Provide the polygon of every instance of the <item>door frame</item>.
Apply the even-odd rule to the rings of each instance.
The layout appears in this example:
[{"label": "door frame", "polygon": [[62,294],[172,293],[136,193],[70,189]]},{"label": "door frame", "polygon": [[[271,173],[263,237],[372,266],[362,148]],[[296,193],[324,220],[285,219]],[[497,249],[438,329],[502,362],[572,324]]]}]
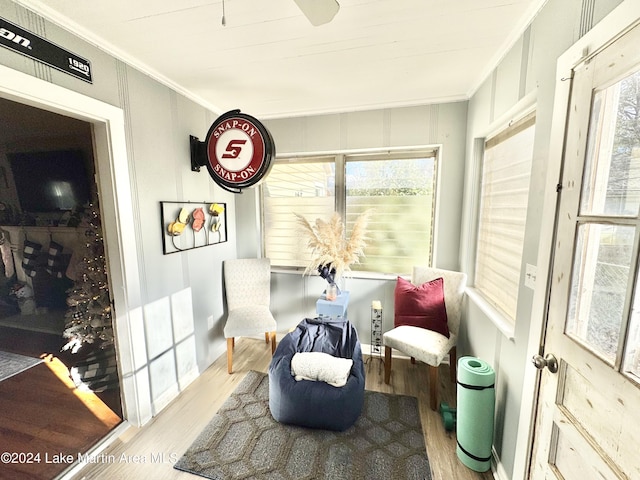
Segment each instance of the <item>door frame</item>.
[{"label": "door frame", "polygon": [[[566,125],[572,84],[571,79],[573,69],[587,58],[593,56],[636,25],[640,23],[640,3],[633,0],[626,0],[596,25],[558,58],[557,62],[555,90],[545,185],[545,190],[537,264],[537,276],[532,308],[526,359],[544,351],[546,325],[554,250],[557,212],[559,204],[557,192],[557,185],[561,184]],[[531,365],[524,370],[524,384],[516,445],[516,454],[514,462],[513,478],[529,478],[534,434],[534,427],[536,419],[541,378],[541,372]]]},{"label": "door frame", "polygon": [[126,143],[124,115],[123,110],[98,100],[4,66],[0,64],[0,97],[20,103],[85,121],[92,125],[97,183],[100,196],[100,207],[102,214],[103,233],[111,291],[114,307],[113,323],[115,332],[124,420],[139,427],[151,418],[148,400],[135,381],[134,346],[136,340],[131,328],[137,317],[142,316],[138,261],[132,198]]}]

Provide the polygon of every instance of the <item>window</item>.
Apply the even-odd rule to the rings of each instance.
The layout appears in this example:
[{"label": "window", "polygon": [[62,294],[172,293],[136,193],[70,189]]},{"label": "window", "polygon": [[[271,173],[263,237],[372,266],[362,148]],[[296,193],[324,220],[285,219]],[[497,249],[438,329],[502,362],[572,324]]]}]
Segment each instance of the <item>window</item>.
[{"label": "window", "polygon": [[476,255],[475,287],[483,296],[509,319],[515,322],[526,219],[535,127],[535,115],[531,114],[494,136],[486,140],[482,171],[478,236]]},{"label": "window", "polygon": [[310,253],[297,230],[294,212],[312,221],[318,218],[328,219],[337,210],[345,220],[347,237],[359,215],[367,209],[373,210],[367,230],[369,240],[360,264],[352,265],[352,270],[386,273],[410,273],[414,264],[431,264],[436,188],[436,149],[403,151],[285,159],[277,159],[262,187],[263,229],[263,242],[265,253],[275,266],[304,268],[310,259]]},{"label": "window", "polygon": [[294,212],[311,219],[319,218],[329,218],[335,209],[335,162],[333,157],[327,158],[309,158],[298,161],[280,160],[276,161],[261,188],[262,198],[263,245],[266,256],[271,258],[271,265],[285,267],[302,267],[308,265],[311,258],[304,241],[297,232],[296,221]]}]

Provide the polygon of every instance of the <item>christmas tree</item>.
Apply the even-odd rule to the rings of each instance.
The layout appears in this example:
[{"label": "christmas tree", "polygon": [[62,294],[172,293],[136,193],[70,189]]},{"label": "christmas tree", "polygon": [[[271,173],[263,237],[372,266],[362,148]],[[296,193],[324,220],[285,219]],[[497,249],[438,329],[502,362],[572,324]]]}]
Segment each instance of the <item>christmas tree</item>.
[{"label": "christmas tree", "polygon": [[112,325],[111,304],[108,286],[104,246],[99,211],[91,203],[85,211],[79,228],[85,228],[85,251],[82,261],[77,263],[74,287],[68,290],[65,332],[62,335],[70,341],[62,348],[76,354],[86,344],[90,344],[101,349],[109,349],[113,347],[114,339],[114,334]]}]

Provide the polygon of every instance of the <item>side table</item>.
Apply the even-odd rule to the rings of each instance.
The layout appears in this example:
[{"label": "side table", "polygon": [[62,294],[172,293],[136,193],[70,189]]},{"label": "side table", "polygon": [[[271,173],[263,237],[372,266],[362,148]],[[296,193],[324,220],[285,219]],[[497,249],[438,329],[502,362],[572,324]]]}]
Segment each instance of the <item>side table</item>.
[{"label": "side table", "polygon": [[317,300],[316,305],[316,313],[321,317],[338,317],[347,318],[347,311],[349,300],[349,291],[342,291],[334,301],[327,300],[324,296]]}]

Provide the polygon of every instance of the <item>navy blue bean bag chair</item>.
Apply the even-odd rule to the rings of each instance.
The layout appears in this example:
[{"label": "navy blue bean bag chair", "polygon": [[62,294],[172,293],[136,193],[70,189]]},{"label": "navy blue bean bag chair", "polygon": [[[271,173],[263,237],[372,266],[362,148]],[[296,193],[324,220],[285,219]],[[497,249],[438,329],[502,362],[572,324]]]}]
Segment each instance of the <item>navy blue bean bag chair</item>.
[{"label": "navy blue bean bag chair", "polygon": [[[355,327],[347,320],[336,321],[306,318],[302,321],[293,332],[286,335],[279,344],[273,356],[269,369],[269,406],[274,419],[283,423],[313,428],[344,431],[353,425],[361,413],[364,399],[365,376],[361,348]],[[296,380],[291,371],[291,360],[296,352],[321,352],[342,358],[350,358],[354,361],[346,385],[340,387],[336,387],[322,381]]]}]

